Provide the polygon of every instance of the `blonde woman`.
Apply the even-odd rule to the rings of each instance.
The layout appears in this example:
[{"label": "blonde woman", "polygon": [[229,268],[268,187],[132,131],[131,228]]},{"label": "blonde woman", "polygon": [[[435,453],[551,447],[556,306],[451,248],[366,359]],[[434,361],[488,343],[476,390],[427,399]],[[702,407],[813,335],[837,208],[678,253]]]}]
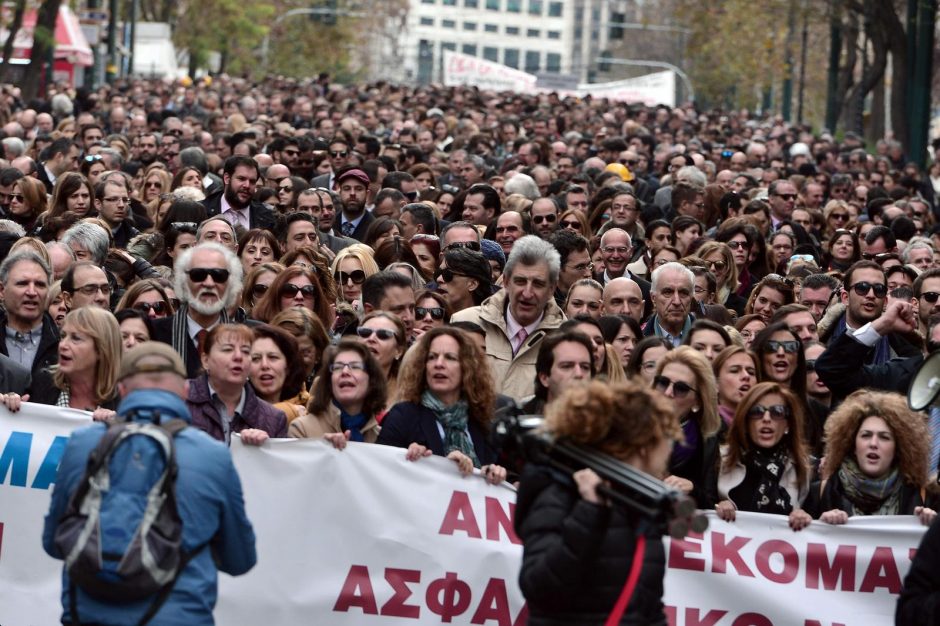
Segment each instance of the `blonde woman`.
[{"label": "blonde woman", "polygon": [[340,251],[333,260],[330,269],[337,287],[338,301],[350,303],[357,311],[361,311],[361,297],[362,285],[367,278],[380,271],[374,259],[374,251],[369,247],[363,244],[353,244]]}]

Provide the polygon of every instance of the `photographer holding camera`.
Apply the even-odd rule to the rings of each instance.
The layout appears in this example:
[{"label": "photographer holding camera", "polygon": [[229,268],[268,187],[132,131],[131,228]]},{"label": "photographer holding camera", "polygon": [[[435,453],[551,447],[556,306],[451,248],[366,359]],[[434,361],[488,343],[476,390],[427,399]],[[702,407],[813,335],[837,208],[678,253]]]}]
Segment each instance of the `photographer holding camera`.
[{"label": "photographer holding camera", "polygon": [[[618,624],[666,625],[662,602],[665,555],[660,536],[663,528],[626,507],[611,503],[598,492],[604,483],[594,471],[586,468],[570,474],[536,462],[528,463],[523,474],[517,500],[515,526],[525,546],[519,584],[528,603],[531,626],[604,624],[610,615],[619,615]],[[607,455],[660,479],[666,475],[673,442],[681,436],[681,427],[666,401],[650,390],[629,382],[610,385],[598,381],[570,388],[548,407],[544,426],[554,437]]]}]

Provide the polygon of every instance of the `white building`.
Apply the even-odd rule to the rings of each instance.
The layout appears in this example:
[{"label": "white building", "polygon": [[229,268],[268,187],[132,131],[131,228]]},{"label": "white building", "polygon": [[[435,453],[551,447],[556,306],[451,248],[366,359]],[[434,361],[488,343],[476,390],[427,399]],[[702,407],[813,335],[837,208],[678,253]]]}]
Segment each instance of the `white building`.
[{"label": "white building", "polygon": [[622,20],[624,0],[411,0],[406,30],[402,35],[403,73],[397,79],[417,83],[440,82],[443,50],[451,50],[479,57],[531,73],[565,76],[573,82],[587,82],[600,51],[606,49],[609,32],[606,26],[615,17]]}]

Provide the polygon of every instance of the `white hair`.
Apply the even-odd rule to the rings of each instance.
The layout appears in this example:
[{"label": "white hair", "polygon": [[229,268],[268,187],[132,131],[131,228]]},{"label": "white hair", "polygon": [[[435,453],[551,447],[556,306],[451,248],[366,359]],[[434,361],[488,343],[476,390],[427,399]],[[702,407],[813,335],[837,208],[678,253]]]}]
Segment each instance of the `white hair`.
[{"label": "white hair", "polygon": [[[174,265],[173,286],[176,293],[181,300],[191,306],[199,313],[206,315],[212,315],[220,312],[223,308],[228,309],[236,303],[241,294],[243,283],[243,267],[237,256],[228,248],[212,242],[205,242],[187,249],[179,256]],[[223,255],[229,272],[229,276],[221,302],[210,308],[201,307],[190,288],[187,272],[191,269],[193,255],[199,250],[209,250],[217,252]]]},{"label": "white hair", "polygon": [[695,276],[691,270],[685,266],[677,262],[668,262],[654,270],[651,277],[651,293],[658,293],[658,285],[659,281],[664,274],[671,273],[678,273],[684,275],[688,282],[690,289],[694,284]]}]

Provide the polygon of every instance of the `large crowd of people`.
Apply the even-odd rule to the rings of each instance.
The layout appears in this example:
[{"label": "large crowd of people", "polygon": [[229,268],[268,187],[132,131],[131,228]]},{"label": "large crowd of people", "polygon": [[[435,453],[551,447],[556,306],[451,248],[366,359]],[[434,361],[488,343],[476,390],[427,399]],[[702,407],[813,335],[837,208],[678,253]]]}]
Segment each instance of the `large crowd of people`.
[{"label": "large crowd of people", "polygon": [[[513,404],[549,417],[546,426],[647,470],[731,523],[739,510],[786,515],[795,531],[816,520],[838,525],[853,515],[916,515],[927,525],[935,516],[931,486],[940,457],[940,412],[915,413],[902,398],[922,360],[940,341],[940,162],[923,169],[906,160],[901,143],[887,138],[869,146],[851,132],[841,138],[751,114],[536,95],[499,94],[463,87],[340,86],[279,80],[258,84],[222,77],[197,83],[130,81],[92,91],[61,89],[46,101],[23,102],[9,86],[0,105],[0,316],[4,403],[14,409],[24,400],[93,411],[96,421],[114,421],[120,353],[150,339],[172,346],[186,368],[191,424],[230,446],[235,432],[254,445],[270,437],[326,438],[341,449],[349,440],[402,447],[410,461],[437,454],[490,481],[517,480],[522,469],[488,437],[495,410]],[[532,615],[566,601],[538,581],[555,577],[539,554],[556,549],[537,510],[568,511],[590,528],[599,502],[594,478],[580,474],[560,486],[551,475],[526,494],[520,534],[536,537],[521,582],[545,602]],[[596,412],[637,412],[649,423],[586,424]],[[602,564],[618,571],[629,564],[620,560]]]}]

